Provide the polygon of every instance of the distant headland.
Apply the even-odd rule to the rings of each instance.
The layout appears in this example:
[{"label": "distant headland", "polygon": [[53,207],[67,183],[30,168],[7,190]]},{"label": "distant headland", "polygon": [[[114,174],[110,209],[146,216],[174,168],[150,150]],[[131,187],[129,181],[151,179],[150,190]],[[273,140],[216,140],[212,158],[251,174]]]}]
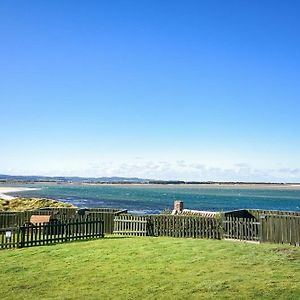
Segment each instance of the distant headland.
[{"label": "distant headland", "polygon": [[226,187],[237,186],[246,187],[259,186],[263,187],[267,186],[280,187],[300,187],[300,183],[264,182],[256,182],[234,181],[195,181],[173,180],[165,180],[147,179],[135,177],[89,177],[49,176],[40,176],[36,175],[32,176],[16,175],[6,175],[0,174],[0,184],[32,184],[36,183],[71,184],[90,184],[94,185],[98,184],[133,185],[157,185],[200,186],[222,186]]}]

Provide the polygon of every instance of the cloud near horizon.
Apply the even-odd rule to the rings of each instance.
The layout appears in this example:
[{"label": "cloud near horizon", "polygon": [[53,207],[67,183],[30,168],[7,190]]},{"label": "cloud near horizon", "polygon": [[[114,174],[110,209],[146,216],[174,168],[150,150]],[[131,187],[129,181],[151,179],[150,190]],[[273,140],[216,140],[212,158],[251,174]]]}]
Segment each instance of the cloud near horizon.
[{"label": "cloud near horizon", "polygon": [[205,164],[189,162],[184,160],[179,160],[174,162],[162,161],[157,162],[153,161],[149,161],[145,162],[137,160],[133,162],[113,162],[91,163],[86,167],[79,168],[79,166],[72,168],[66,166],[59,169],[48,169],[43,172],[36,170],[24,170],[21,172],[15,172],[12,169],[2,173],[14,175],[36,175],[59,176],[105,177],[110,177],[114,176],[127,177],[136,177],[149,179],[172,180],[201,181],[253,181],[257,182],[261,181],[266,182],[300,182],[300,168],[281,168],[275,169],[254,168],[245,163],[240,163],[227,167],[220,167],[210,166]]}]

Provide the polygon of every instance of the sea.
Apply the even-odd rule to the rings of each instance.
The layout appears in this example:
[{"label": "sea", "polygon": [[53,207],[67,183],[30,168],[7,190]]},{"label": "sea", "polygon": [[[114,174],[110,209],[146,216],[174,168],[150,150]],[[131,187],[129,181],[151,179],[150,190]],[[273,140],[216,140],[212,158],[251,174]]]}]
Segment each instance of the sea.
[{"label": "sea", "polygon": [[34,185],[24,185],[27,187],[33,187],[37,189],[11,193],[9,195],[25,197],[42,197],[54,199],[73,204],[81,208],[87,208],[104,207],[126,209],[131,213],[148,214],[156,214],[166,210],[171,210],[175,199],[184,201],[184,208],[199,210],[214,211],[222,212],[241,209],[258,209],[271,210],[300,211],[300,189],[286,188],[254,188],[224,187],[220,186],[207,188],[194,186],[190,187],[171,185],[166,186],[128,185],[87,185],[65,184],[36,184]]}]

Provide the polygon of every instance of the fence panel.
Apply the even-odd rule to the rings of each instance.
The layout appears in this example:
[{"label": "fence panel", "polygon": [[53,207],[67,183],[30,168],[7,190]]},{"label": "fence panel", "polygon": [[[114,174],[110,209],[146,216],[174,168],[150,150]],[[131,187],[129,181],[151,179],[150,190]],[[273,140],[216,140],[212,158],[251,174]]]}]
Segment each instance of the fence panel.
[{"label": "fence panel", "polygon": [[16,213],[10,212],[0,212],[0,228],[3,228],[14,227],[18,226],[20,221],[19,222],[20,216],[20,215]]},{"label": "fence panel", "polygon": [[286,215],[295,216],[300,216],[300,211],[286,211],[270,210],[266,210],[252,209],[248,209],[248,212],[254,216],[254,217],[258,219],[261,217],[259,216],[272,215],[283,215],[288,216]]},{"label": "fence panel", "polygon": [[76,208],[40,208],[42,209],[31,210],[19,212],[0,212],[0,228],[16,227],[24,225],[25,223],[29,223],[30,217],[33,215],[52,215],[55,219],[61,223],[72,222],[78,221],[83,222],[90,220],[94,221],[99,220],[104,220],[104,232],[109,234],[113,234],[114,222],[114,216],[123,214],[128,212],[126,210],[107,208],[101,208],[85,209],[79,210]]},{"label": "fence panel", "polygon": [[14,248],[18,247],[19,243],[19,228],[15,227],[9,227],[11,228],[0,229],[0,249],[10,248]]},{"label": "fence panel", "polygon": [[116,234],[125,235],[142,236],[146,236],[147,234],[147,225],[148,221],[146,216],[121,215],[120,216],[116,216],[114,219],[114,228],[113,233]]},{"label": "fence panel", "polygon": [[0,228],[15,227],[21,226],[25,223],[29,222],[31,216],[34,215],[50,215],[54,214],[53,211],[36,209],[38,210],[32,210],[17,212],[0,212]]},{"label": "fence panel", "polygon": [[207,238],[220,239],[222,234],[221,231],[221,225],[219,220],[215,218],[211,218],[191,216],[183,216],[161,215],[154,215],[149,217],[149,235],[160,236],[182,237],[199,238]]},{"label": "fence panel", "polygon": [[223,234],[224,238],[251,241],[259,241],[260,239],[260,223],[256,221],[256,219],[237,218],[237,217],[228,216],[223,220],[223,224],[224,232]]},{"label": "fence panel", "polygon": [[88,220],[102,220],[104,223],[104,232],[107,234],[112,234],[114,229],[114,222],[115,212],[104,212],[98,211],[100,212],[93,211],[92,212],[88,212],[87,217]]},{"label": "fence panel", "polygon": [[285,243],[293,245],[298,246],[300,245],[300,216],[294,215],[267,215],[259,217],[262,225],[262,236],[261,238],[262,242],[278,243],[282,244]]},{"label": "fence panel", "polygon": [[26,224],[17,228],[12,228],[0,229],[0,248],[9,248],[26,247],[50,244],[83,239],[99,238],[104,236],[104,224],[102,220],[80,222],[78,220],[74,222],[46,224]]},{"label": "fence panel", "polygon": [[157,215],[145,216],[124,215],[115,217],[114,222],[114,234],[146,236],[161,236],[180,237],[203,238],[209,238],[220,239],[222,234],[221,231],[220,221],[214,218],[210,218],[190,216]]}]

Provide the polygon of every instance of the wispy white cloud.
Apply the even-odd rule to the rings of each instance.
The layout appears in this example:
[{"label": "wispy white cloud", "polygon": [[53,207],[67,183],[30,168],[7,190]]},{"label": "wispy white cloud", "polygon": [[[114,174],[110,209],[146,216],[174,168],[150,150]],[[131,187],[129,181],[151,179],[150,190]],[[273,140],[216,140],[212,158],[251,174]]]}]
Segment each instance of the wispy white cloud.
[{"label": "wispy white cloud", "polygon": [[[300,168],[262,168],[252,167],[246,163],[237,163],[231,166],[222,168],[200,162],[191,162],[186,160],[168,161],[144,161],[140,159],[133,159],[135,160],[124,162],[111,161],[99,162],[91,162],[84,164],[73,165],[62,164],[58,167],[49,168],[42,171],[37,169],[28,169],[16,172],[19,174],[34,174],[56,176],[56,175],[67,176],[91,176],[96,177],[109,176],[137,177],[153,179],[171,180],[208,181],[259,181],[282,182],[300,182]],[[0,170],[3,173],[16,174],[13,169],[8,170]]]}]

